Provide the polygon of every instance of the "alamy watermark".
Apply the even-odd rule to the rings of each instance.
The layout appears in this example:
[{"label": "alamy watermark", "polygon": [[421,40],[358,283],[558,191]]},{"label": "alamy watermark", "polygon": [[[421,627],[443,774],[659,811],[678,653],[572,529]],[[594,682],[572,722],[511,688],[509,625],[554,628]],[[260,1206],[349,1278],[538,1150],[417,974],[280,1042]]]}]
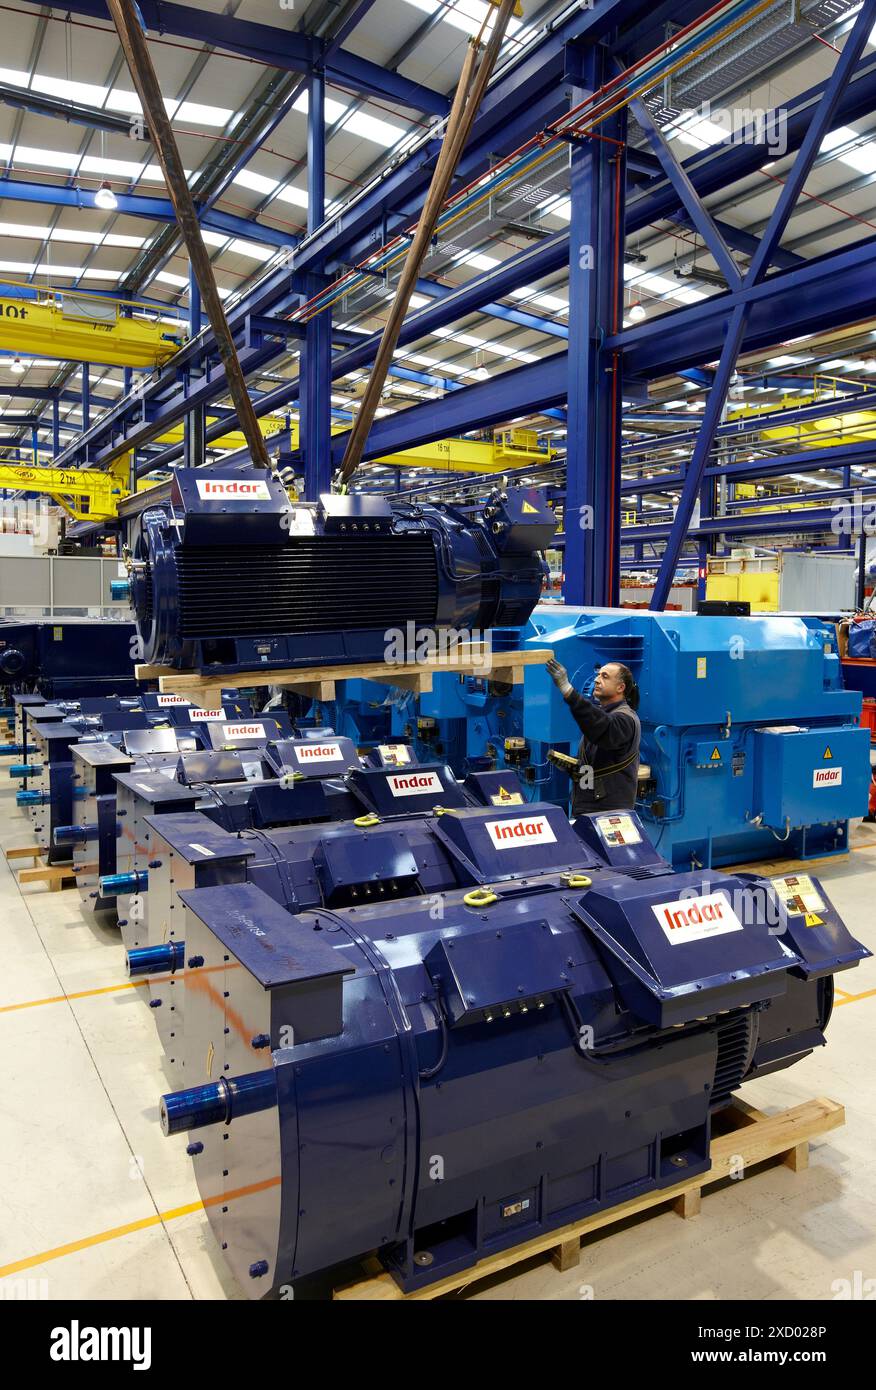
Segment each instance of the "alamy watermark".
[{"label": "alamy watermark", "polygon": [[699,128],[703,122],[708,123],[709,131],[703,131],[701,137],[705,146],[710,147],[718,143],[764,145],[773,159],[782,157],[788,151],[788,113],[786,108],[778,107],[769,109],[744,106],[722,107],[705,100],[697,108],[684,110],[672,122],[672,131],[681,134],[688,132],[695,138],[700,136]]},{"label": "alamy watermark", "polygon": [[384,633],[384,661],[387,666],[426,665],[433,667],[447,666],[464,657],[472,657],[471,673],[480,676],[487,676],[492,668],[492,630],[445,628],[437,629],[418,626],[412,619],[405,626],[387,629]]},{"label": "alamy watermark", "polygon": [[837,535],[876,535],[876,497],[866,496],[857,488],[851,496],[834,500],[831,504],[832,517],[831,522],[831,531]]}]

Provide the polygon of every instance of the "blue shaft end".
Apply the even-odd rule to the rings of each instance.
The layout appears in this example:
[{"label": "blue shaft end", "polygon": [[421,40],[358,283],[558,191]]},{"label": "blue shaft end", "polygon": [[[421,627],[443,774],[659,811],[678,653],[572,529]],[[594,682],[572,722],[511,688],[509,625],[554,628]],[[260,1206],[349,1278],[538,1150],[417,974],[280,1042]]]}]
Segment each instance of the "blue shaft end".
[{"label": "blue shaft end", "polygon": [[221,1079],[215,1083],[166,1094],[160,1098],[159,1112],[162,1131],[167,1136],[219,1123],[229,1124],[236,1118],[270,1108],[277,1103],[277,1089],[273,1067],[237,1078]]},{"label": "blue shaft end", "polygon": [[127,954],[127,973],[130,978],[137,978],[154,974],[173,972],[182,967],[184,960],[184,941],[174,941],[155,946],[132,949]]},{"label": "blue shaft end", "polygon": [[125,894],[140,893],[148,891],[148,872],[131,871],[122,873],[104,875],[99,878],[99,891],[101,896],[114,897]]}]

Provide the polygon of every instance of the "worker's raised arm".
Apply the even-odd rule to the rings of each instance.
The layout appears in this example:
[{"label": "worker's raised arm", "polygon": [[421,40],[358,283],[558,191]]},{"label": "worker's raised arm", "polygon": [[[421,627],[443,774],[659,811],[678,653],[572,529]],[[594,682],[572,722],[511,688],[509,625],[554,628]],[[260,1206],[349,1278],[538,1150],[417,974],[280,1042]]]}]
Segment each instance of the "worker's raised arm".
[{"label": "worker's raised arm", "polygon": [[612,710],[605,710],[599,704],[574,690],[569,679],[567,670],[552,657],[545,665],[561,692],[581,732],[588,741],[600,747],[612,749],[622,747],[629,743],[635,732],[636,719],[627,706]]},{"label": "worker's raised arm", "polygon": [[627,706],[607,711],[596,703],[570,687],[569,693],[563,696],[579,728],[587,740],[601,748],[613,749],[628,745],[635,732],[636,720]]}]

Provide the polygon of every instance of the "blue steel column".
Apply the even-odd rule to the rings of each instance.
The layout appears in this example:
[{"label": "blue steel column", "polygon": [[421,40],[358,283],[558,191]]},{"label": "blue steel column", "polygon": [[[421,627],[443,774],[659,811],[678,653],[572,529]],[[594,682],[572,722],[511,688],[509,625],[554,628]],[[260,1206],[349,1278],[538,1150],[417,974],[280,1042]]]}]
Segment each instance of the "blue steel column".
[{"label": "blue steel column", "polygon": [[52,444],[53,456],[57,457],[61,447],[60,442],[60,400],[58,395],[55,395],[52,400]]},{"label": "blue steel column", "polygon": [[[623,283],[625,160],[623,143],[626,132],[625,111],[599,126],[600,137],[573,144],[571,158],[570,286],[568,380],[567,476],[565,511],[565,556],[564,601],[571,604],[613,605],[619,602],[620,544],[620,421],[622,386],[620,356],[602,351],[601,340],[620,329]],[[567,73],[573,68],[572,106],[576,106],[606,80],[606,59],[601,50],[571,51],[567,49]]]},{"label": "blue steel column", "polygon": [[[305,499],[312,500],[331,489],[331,309],[314,316],[307,324],[301,359],[301,371],[299,447],[303,461]],[[308,83],[308,234],[313,232],[323,223],[325,211],[325,74],[319,73],[311,76]],[[308,277],[308,293],[315,293],[320,287],[320,277]]]},{"label": "blue steel column", "polygon": [[[184,419],[184,458],[187,467],[199,467],[204,464],[206,457],[206,409],[202,404],[193,407]],[[200,332],[202,324],[200,289],[190,265],[189,274],[189,335],[192,339]]]}]

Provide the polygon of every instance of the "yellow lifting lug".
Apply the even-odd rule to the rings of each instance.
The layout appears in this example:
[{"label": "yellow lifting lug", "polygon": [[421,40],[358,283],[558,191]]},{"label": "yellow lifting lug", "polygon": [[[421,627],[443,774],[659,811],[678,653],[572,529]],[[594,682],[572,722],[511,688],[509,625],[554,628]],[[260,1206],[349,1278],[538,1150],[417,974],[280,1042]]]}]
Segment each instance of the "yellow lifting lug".
[{"label": "yellow lifting lug", "polygon": [[561,875],[561,878],[569,888],[574,889],[587,888],[592,886],[592,880],[586,875],[579,873],[569,873]]},{"label": "yellow lifting lug", "polygon": [[358,828],[370,828],[376,825],[380,824],[380,818],[375,814],[369,813],[354,819],[353,824]]},{"label": "yellow lifting lug", "polygon": [[489,889],[481,888],[477,888],[465,894],[463,900],[465,905],[470,907],[477,908],[486,907],[498,901],[498,896]]}]

